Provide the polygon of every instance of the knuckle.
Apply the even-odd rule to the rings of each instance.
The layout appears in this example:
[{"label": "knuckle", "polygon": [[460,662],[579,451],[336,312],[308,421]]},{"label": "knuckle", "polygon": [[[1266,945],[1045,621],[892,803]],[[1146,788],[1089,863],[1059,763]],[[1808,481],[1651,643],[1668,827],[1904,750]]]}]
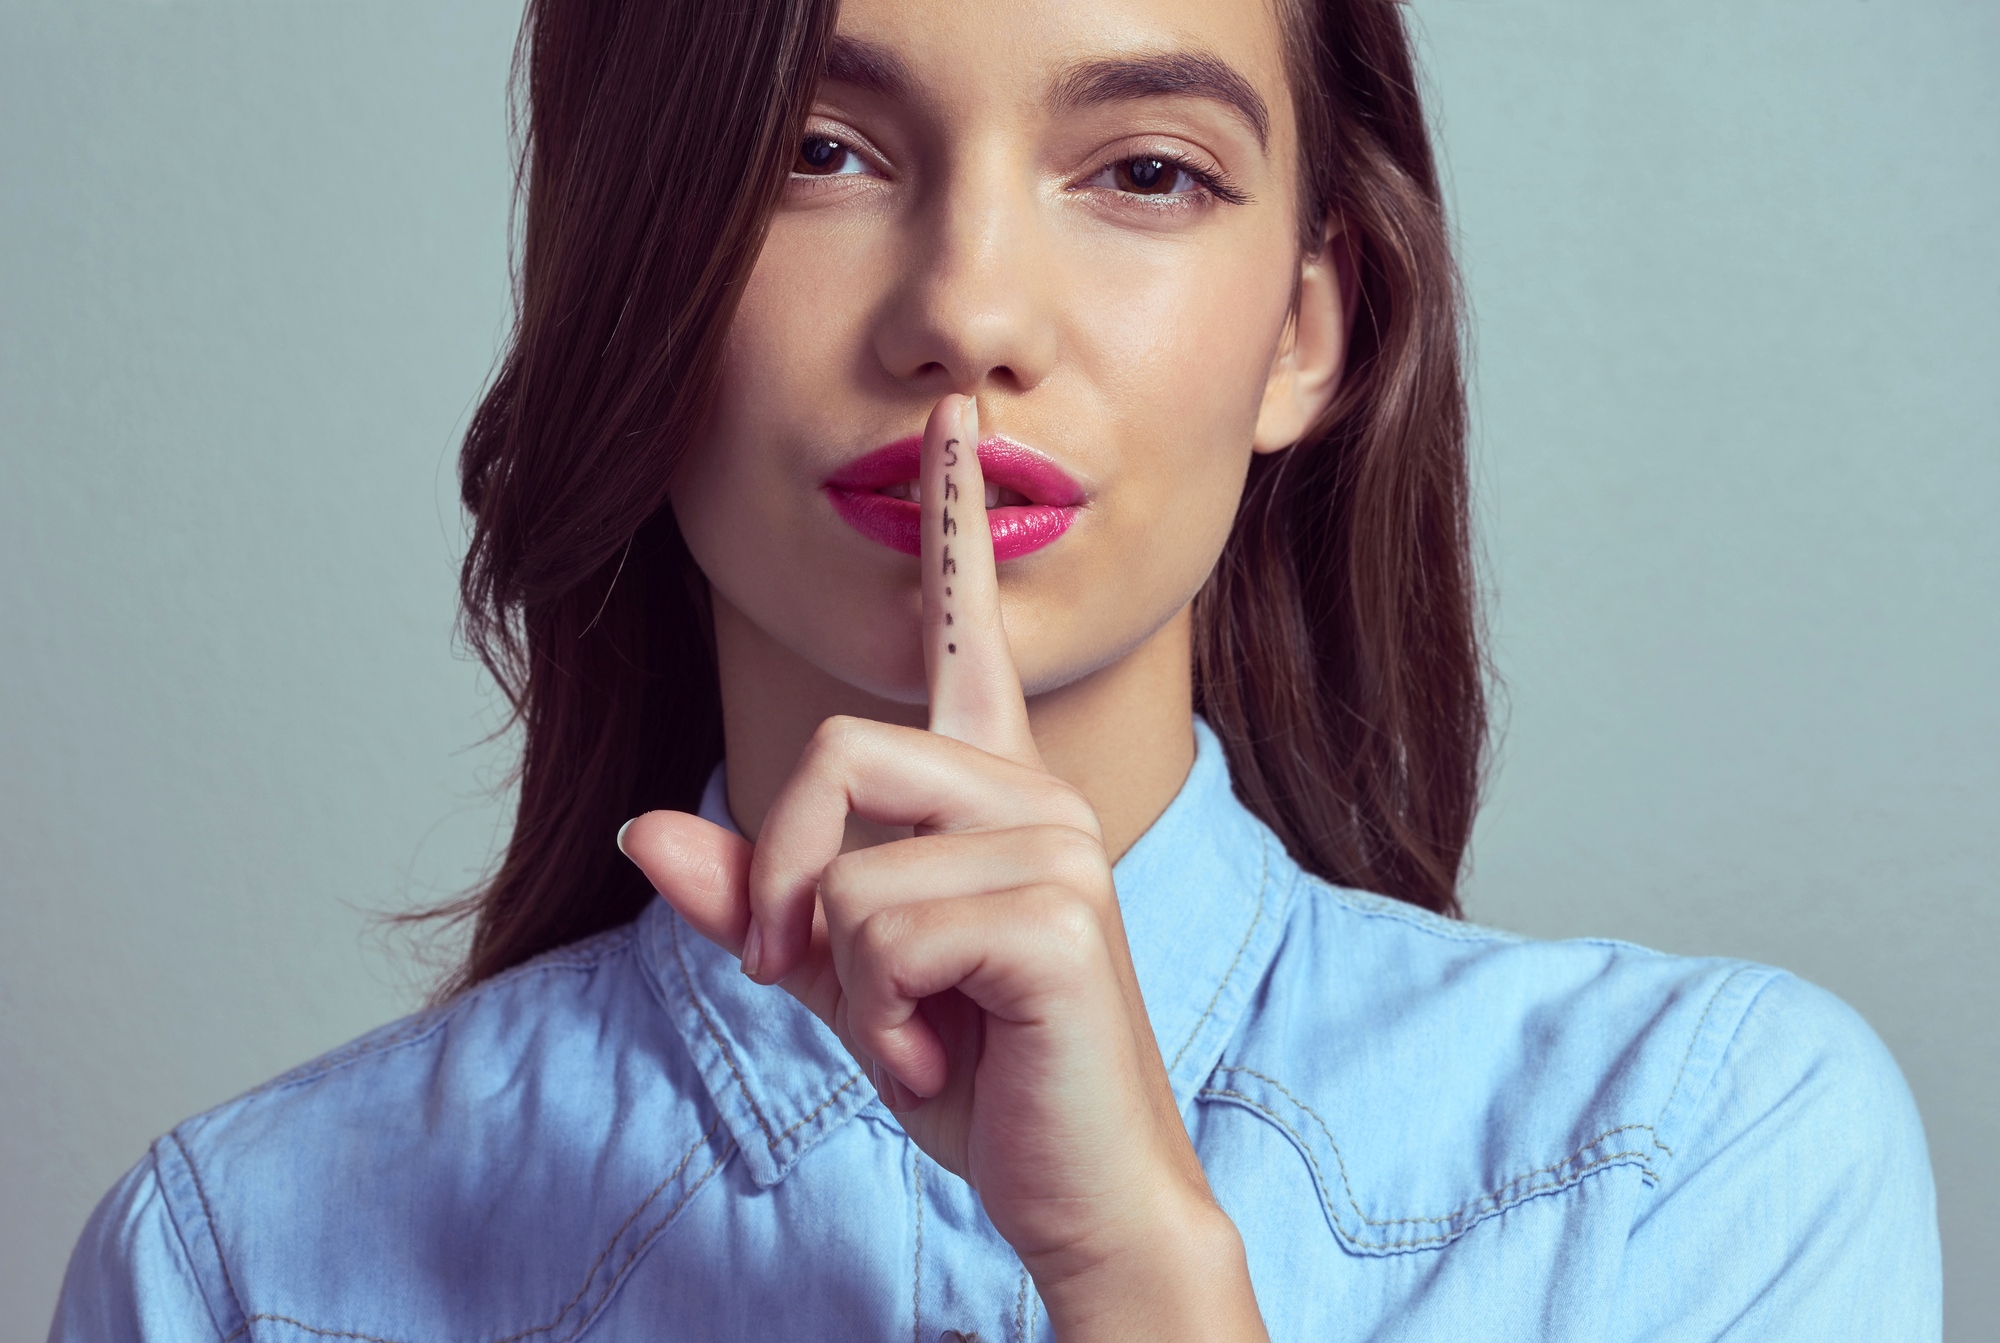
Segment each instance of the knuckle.
[{"label": "knuckle", "polygon": [[849,940],[842,984],[846,995],[853,1004],[855,1032],[878,1057],[884,1044],[896,1035],[908,1012],[900,973],[909,931],[908,920],[897,909],[874,912],[855,926]]},{"label": "knuckle", "polygon": [[831,914],[836,908],[848,904],[855,889],[856,865],[847,855],[840,855],[831,860],[822,871],[818,881],[818,894]]},{"label": "knuckle", "polygon": [[1051,814],[1056,823],[1076,831],[1096,842],[1101,842],[1101,825],[1094,809],[1081,791],[1066,781],[1052,779]]},{"label": "knuckle", "polygon": [[851,940],[851,955],[857,971],[867,977],[879,977],[885,973],[906,933],[906,921],[901,910],[891,909],[875,912],[862,920],[854,929]]},{"label": "knuckle", "polygon": [[815,761],[846,756],[856,748],[867,729],[865,721],[849,715],[833,715],[821,721],[814,731],[807,748],[809,754]]},{"label": "knuckle", "polygon": [[1061,887],[1046,886],[1035,889],[1030,896],[1033,923],[1041,932],[1049,953],[1071,963],[1078,963],[1090,958],[1101,939],[1102,925],[1096,910],[1072,892]]},{"label": "knuckle", "polygon": [[1070,826],[1045,826],[1042,839],[1043,861],[1050,876],[1057,883],[1080,890],[1093,891],[1102,886],[1107,865],[1101,844],[1094,836]]}]

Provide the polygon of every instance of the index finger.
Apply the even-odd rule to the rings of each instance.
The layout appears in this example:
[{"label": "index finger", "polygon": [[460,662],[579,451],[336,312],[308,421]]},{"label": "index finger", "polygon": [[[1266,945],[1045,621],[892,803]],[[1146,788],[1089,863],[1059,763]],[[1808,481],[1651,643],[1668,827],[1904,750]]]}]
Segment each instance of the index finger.
[{"label": "index finger", "polygon": [[929,730],[1022,764],[1042,767],[1030,730],[1025,700],[1003,624],[997,573],[986,507],[984,474],[978,456],[979,428],[976,402],[970,397],[949,394],[938,402],[927,423],[920,458],[921,546],[923,634],[929,696]]}]

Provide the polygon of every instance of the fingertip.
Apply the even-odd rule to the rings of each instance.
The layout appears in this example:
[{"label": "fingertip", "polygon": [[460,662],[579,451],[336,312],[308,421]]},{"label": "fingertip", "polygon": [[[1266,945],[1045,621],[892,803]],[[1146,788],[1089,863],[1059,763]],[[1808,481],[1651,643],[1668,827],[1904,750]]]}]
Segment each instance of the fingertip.
[{"label": "fingertip", "polygon": [[913,1108],[943,1091],[949,1080],[949,1056],[935,1026],[925,1019],[922,1011],[912,1011],[906,1020],[883,1031],[864,1043],[882,1077],[893,1083],[907,1100],[899,1109]]},{"label": "fingertip", "polygon": [[810,949],[812,933],[810,900],[803,927],[794,927],[800,918],[798,910],[788,903],[772,904],[757,893],[761,885],[753,880],[746,903],[747,921],[742,935],[740,957],[742,974],[759,984],[770,985],[779,983],[805,960]]},{"label": "fingertip", "polygon": [[893,1072],[878,1061],[872,1066],[871,1073],[878,1095],[883,1104],[894,1113],[902,1114],[918,1108],[925,1098],[918,1096],[896,1078]]}]

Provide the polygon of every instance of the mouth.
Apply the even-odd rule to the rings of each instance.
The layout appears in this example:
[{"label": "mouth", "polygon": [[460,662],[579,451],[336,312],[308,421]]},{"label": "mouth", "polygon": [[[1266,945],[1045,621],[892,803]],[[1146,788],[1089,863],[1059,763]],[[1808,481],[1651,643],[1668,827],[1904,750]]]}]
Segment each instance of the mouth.
[{"label": "mouth", "polygon": [[[1041,453],[1005,438],[989,437],[979,442],[978,455],[985,481],[985,501],[996,563],[1018,558],[1052,544],[1064,534],[1084,506],[1084,490],[1067,474]],[[867,538],[907,555],[920,555],[921,522],[918,483],[921,437],[913,436],[895,442],[848,463],[825,481],[825,491],[841,518]]]}]

